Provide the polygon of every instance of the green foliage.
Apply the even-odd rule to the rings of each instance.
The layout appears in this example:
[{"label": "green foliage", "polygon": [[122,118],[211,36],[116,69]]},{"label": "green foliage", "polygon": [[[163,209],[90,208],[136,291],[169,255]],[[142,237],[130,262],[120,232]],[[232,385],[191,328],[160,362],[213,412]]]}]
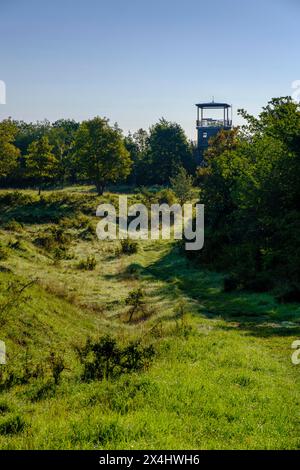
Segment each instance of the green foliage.
[{"label": "green foliage", "polygon": [[23,228],[23,224],[13,219],[8,222],[4,224],[3,228],[8,231],[17,232],[22,232]]},{"label": "green foliage", "polygon": [[193,194],[193,178],[187,174],[186,170],[182,167],[180,167],[177,174],[172,178],[170,178],[171,188],[181,204],[183,204],[192,198]]},{"label": "green foliage", "polygon": [[146,314],[147,312],[145,301],[145,296],[144,292],[142,288],[138,288],[131,291],[130,291],[128,296],[125,301],[126,305],[130,306],[129,313],[129,320],[130,322],[135,314],[141,313]]},{"label": "green foliage", "polygon": [[34,241],[36,245],[42,248],[48,252],[54,251],[58,249],[62,251],[66,251],[69,246],[71,242],[71,234],[66,231],[63,227],[57,226],[53,226],[48,228],[47,232],[41,233]]},{"label": "green foliage", "polygon": [[169,122],[162,118],[159,122],[150,129],[150,135],[148,141],[148,147],[146,157],[150,181],[159,184],[168,184],[170,177],[175,176],[178,170],[182,166],[190,171],[193,170],[193,157],[192,148],[187,139],[182,128],[178,124]]},{"label": "green foliage", "polygon": [[14,146],[14,141],[17,131],[15,124],[10,119],[0,121],[0,178],[6,177],[10,175],[16,168],[18,163],[18,158],[21,152]]},{"label": "green foliage", "polygon": [[7,417],[0,418],[0,434],[2,435],[6,435],[17,434],[23,432],[24,429],[26,424],[24,419],[19,414],[15,414]]},{"label": "green foliage", "polygon": [[139,249],[139,244],[137,241],[129,239],[122,239],[120,243],[120,253],[123,254],[128,255],[132,255],[138,253]]},{"label": "green foliage", "polygon": [[155,353],[153,346],[144,346],[138,341],[131,342],[125,346],[120,345],[115,338],[108,335],[94,341],[88,339],[85,345],[81,348],[77,348],[77,352],[83,367],[82,379],[85,381],[109,379],[114,379],[123,374],[141,370],[148,367]]},{"label": "green foliage", "polygon": [[77,173],[76,162],[74,158],[73,146],[76,132],[80,124],[70,119],[60,119],[52,124],[51,128],[48,133],[49,141],[53,148],[53,152],[59,164],[58,173],[58,178],[62,181],[69,179],[73,182],[75,182],[77,178]]},{"label": "green foliage", "polygon": [[23,304],[31,298],[27,294],[28,288],[34,284],[34,280],[32,280],[25,282],[19,280],[15,280],[7,284],[4,289],[2,286],[2,290],[0,298],[0,325],[2,325],[9,320],[9,318],[12,312],[17,309]]},{"label": "green foliage", "polygon": [[76,134],[75,149],[78,165],[81,169],[83,174],[93,181],[96,186],[98,194],[103,194],[105,186],[109,183],[124,179],[129,175],[132,163],[129,152],[125,148],[120,129],[111,127],[107,119],[97,117],[91,120],[82,122],[79,129]]},{"label": "green foliage", "polygon": [[[224,275],[206,270],[187,260],[173,242],[145,240],[141,251],[132,256],[114,257],[117,242],[86,241],[79,236],[92,219],[98,197],[81,186],[44,194],[42,198],[30,191],[2,191],[0,195],[2,221],[27,219],[22,231],[15,235],[0,229],[0,237],[4,246],[17,239],[26,246],[26,252],[9,249],[9,255],[0,268],[0,306],[4,305],[24,285],[36,276],[40,280],[25,290],[22,299],[6,310],[5,321],[0,325],[1,339],[6,342],[7,364],[0,367],[0,422],[11,420],[17,415],[26,423],[22,431],[16,432],[13,426],[0,435],[0,449],[151,449],[155,448],[250,449],[295,449],[299,447],[299,404],[296,398],[300,384],[299,369],[290,363],[290,344],[299,337],[299,304],[287,305],[279,303],[270,293],[252,293],[239,290],[224,292],[223,285]],[[54,249],[49,256],[30,240],[50,232],[50,227],[61,229],[72,236],[72,248],[77,260],[96,253],[99,270],[79,271],[74,263],[65,258],[58,264],[53,263]],[[297,230],[290,231],[293,223],[296,230],[296,215],[290,211],[285,220],[280,221],[279,230],[287,240],[286,251],[299,237]],[[293,285],[287,278],[276,291],[279,301],[291,300]],[[84,349],[87,336],[94,346],[82,361],[74,351],[74,341]],[[136,304],[142,306],[131,322],[122,320]],[[151,316],[147,322],[139,323],[144,307],[151,307]],[[106,333],[117,342],[109,355],[109,342],[101,342]],[[151,345],[156,352],[150,359],[144,357],[143,350]],[[252,249],[244,249],[246,265],[250,263]],[[297,271],[297,258],[288,260],[290,269]],[[125,355],[124,350],[136,341],[139,345]],[[221,244],[216,243],[225,235],[220,232],[216,240],[215,256]],[[108,194],[102,201],[114,200],[118,194]],[[159,193],[158,188],[150,188],[154,199]],[[106,359],[109,365],[107,380],[103,379],[106,373]],[[130,294],[140,288],[143,295]],[[235,277],[240,290],[242,279]],[[262,254],[272,259],[271,251]],[[100,362],[95,360],[99,348]],[[134,196],[137,200],[142,197],[138,192]],[[284,245],[282,255],[287,256]]]},{"label": "green foliage", "polygon": [[94,256],[88,256],[86,259],[82,260],[78,263],[78,269],[90,271],[92,271],[96,268],[97,262]]},{"label": "green foliage", "polygon": [[173,190],[169,188],[165,188],[157,192],[155,196],[156,196],[156,201],[160,204],[167,204],[170,206],[171,206],[177,202],[176,194],[175,194],[174,190]]},{"label": "green foliage", "polygon": [[279,288],[284,280],[287,293],[291,290],[295,293],[300,291],[300,251],[299,247],[300,221],[299,207],[300,187],[298,175],[300,170],[300,113],[296,104],[289,98],[279,98],[271,101],[263,110],[258,119],[253,118],[244,111],[240,111],[249,123],[240,131],[221,132],[213,141],[207,155],[206,176],[202,183],[201,201],[206,205],[206,238],[204,250],[199,256],[200,260],[213,268],[231,272],[231,280],[226,280],[225,289],[230,291],[234,286],[259,291]]},{"label": "green foliage", "polygon": [[7,247],[4,246],[3,243],[0,242],[0,260],[3,261],[1,260],[5,260],[7,259],[9,255],[9,251],[8,251]]},{"label": "green foliage", "polygon": [[26,166],[28,173],[32,176],[37,178],[40,182],[39,189],[39,195],[41,191],[41,185],[46,179],[48,180],[54,177],[57,170],[58,160],[52,152],[53,146],[49,142],[48,137],[44,136],[38,140],[31,143],[28,148],[28,153],[26,157]]}]

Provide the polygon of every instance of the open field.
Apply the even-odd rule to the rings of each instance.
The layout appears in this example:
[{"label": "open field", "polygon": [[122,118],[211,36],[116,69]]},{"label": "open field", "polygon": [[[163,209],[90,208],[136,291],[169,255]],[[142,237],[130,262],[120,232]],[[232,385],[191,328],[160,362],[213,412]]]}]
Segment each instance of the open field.
[{"label": "open field", "polygon": [[[223,293],[223,275],[199,269],[188,260],[174,242],[139,241],[139,252],[128,255],[120,252],[119,242],[98,241],[95,235],[97,219],[93,215],[100,198],[86,188],[69,188],[62,191],[44,192],[40,198],[32,191],[0,191],[1,218],[0,237],[0,339],[6,342],[8,359],[6,366],[0,366],[0,449],[300,449],[300,367],[291,364],[291,343],[300,337],[300,304],[278,304],[271,295],[241,292]],[[136,339],[145,347],[153,346],[155,353],[152,361],[140,370],[105,380],[82,380],[82,367],[75,348],[83,345],[88,337],[95,339],[106,334],[113,334],[123,346]],[[129,319],[128,294],[140,288],[145,292],[145,309]],[[50,354],[63,358],[64,368],[56,382]],[[100,200],[116,201],[117,193],[107,193]],[[88,258],[95,260],[91,269],[86,263]],[[130,194],[132,200],[138,199],[139,195]],[[7,299],[12,301],[7,309]],[[13,292],[20,292],[16,299]]]}]

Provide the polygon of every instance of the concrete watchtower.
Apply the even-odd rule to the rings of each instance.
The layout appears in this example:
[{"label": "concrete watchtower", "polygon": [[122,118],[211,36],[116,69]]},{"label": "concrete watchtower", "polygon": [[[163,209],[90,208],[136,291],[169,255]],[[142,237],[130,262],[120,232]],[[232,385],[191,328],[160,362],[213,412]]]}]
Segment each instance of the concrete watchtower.
[{"label": "concrete watchtower", "polygon": [[[197,119],[196,123],[197,133],[197,145],[199,156],[200,164],[203,160],[204,156],[204,151],[208,148],[209,144],[209,138],[216,136],[221,129],[228,130],[232,129],[232,108],[230,104],[224,103],[217,103],[213,101],[209,103],[202,103],[196,104],[197,110]],[[203,112],[206,110],[212,111],[219,110],[221,115],[219,118],[205,117]]]}]

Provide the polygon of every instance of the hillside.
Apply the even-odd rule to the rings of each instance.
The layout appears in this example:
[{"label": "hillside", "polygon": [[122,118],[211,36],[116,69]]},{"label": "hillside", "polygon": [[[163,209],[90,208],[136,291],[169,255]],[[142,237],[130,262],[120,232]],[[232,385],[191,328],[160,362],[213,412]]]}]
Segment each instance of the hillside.
[{"label": "hillside", "polygon": [[[271,295],[240,292],[224,293],[223,276],[200,268],[187,259],[174,242],[139,241],[137,253],[123,253],[118,242],[98,241],[95,235],[96,218],[94,214],[99,198],[87,188],[78,187],[42,193],[41,199],[32,191],[1,191],[0,264],[0,340],[6,341],[7,365],[0,366],[0,449],[9,449],[288,449],[300,449],[299,428],[300,404],[298,398],[300,379],[299,369],[291,363],[291,343],[300,337],[300,304],[278,304]],[[99,380],[83,379],[83,367],[77,350],[84,346],[88,337],[95,341],[108,334],[116,338],[121,350],[139,339],[142,353],[151,347],[155,354],[139,368]],[[129,294],[140,289],[144,292],[143,306],[135,311],[130,322]],[[118,194],[106,193],[101,200],[114,201]],[[129,195],[134,200],[140,195]]]}]

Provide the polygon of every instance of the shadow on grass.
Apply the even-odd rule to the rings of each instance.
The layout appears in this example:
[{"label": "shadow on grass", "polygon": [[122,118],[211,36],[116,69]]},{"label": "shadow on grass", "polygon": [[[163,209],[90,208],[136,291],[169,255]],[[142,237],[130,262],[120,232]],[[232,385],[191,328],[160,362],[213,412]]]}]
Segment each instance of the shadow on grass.
[{"label": "shadow on grass", "polygon": [[[185,257],[177,246],[173,246],[169,252],[153,263],[145,267],[136,264],[132,266],[140,278],[153,278],[166,283],[165,287],[160,285],[152,295],[171,300],[178,298],[178,292],[182,293],[186,298],[194,301],[197,312],[207,318],[219,318],[228,322],[227,328],[243,329],[249,334],[261,337],[278,336],[291,336],[300,333],[300,325],[293,323],[300,318],[300,304],[290,304],[280,305],[269,293],[252,293],[240,291],[229,293],[223,291],[223,281],[224,275],[199,268]],[[120,279],[130,270],[130,265],[125,272],[120,273]],[[233,321],[236,325],[229,325]]]},{"label": "shadow on grass", "polygon": [[6,223],[12,220],[16,220],[18,222],[27,224],[58,223],[62,218],[75,216],[80,211],[86,214],[94,215],[97,205],[95,195],[78,194],[68,195],[62,193],[44,193],[41,197],[21,194],[21,193],[4,195],[0,200],[1,222]]}]

